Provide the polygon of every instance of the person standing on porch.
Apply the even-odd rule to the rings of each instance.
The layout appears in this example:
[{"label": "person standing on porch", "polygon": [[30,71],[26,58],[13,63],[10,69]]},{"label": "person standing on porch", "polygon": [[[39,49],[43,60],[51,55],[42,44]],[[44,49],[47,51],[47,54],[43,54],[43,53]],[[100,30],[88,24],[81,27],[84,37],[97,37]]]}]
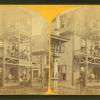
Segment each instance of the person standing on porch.
[{"label": "person standing on porch", "polygon": [[80,82],[80,86],[83,87],[85,86],[85,68],[86,67],[82,66],[80,68],[80,80],[79,78]]}]

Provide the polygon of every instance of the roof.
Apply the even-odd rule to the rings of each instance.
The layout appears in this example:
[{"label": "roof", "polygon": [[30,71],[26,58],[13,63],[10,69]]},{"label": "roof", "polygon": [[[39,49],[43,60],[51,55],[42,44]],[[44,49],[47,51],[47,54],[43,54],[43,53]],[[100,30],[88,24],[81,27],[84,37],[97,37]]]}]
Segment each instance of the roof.
[{"label": "roof", "polygon": [[45,33],[41,34],[40,34],[32,37],[32,50],[33,54],[38,54],[46,52],[48,52],[48,35]]},{"label": "roof", "polygon": [[96,34],[100,36],[100,8],[96,7],[81,7],[77,9],[73,9],[67,12],[67,11],[59,15],[60,18],[60,16],[64,16],[65,29],[64,27],[61,32],[61,33],[65,32],[66,34],[71,33],[73,32],[74,34],[79,35],[83,37],[86,37],[91,38]]},{"label": "roof", "polygon": [[34,51],[33,50],[32,55],[37,55],[35,56],[40,55],[47,55],[49,53],[45,51]]},{"label": "roof", "polygon": [[52,33],[51,38],[52,39],[63,42],[67,42],[67,39],[64,38],[60,36],[54,35]]}]

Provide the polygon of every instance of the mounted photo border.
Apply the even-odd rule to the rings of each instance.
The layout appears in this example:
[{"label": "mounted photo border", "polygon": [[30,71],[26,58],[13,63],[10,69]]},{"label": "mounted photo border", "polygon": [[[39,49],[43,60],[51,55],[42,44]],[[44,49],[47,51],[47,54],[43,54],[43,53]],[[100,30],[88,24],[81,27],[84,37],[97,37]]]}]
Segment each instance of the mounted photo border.
[{"label": "mounted photo border", "polygon": [[100,4],[100,1],[98,0],[0,0],[0,4],[30,4],[41,5],[45,4],[48,5],[52,5],[50,4],[55,5],[61,5],[72,4],[76,4],[74,5],[79,4],[83,4],[81,5],[86,4],[90,4],[88,5],[93,4]]},{"label": "mounted photo border", "polygon": [[[45,0],[0,0],[0,5],[29,5],[27,4],[32,5],[95,5],[93,4],[99,5],[100,3],[100,1],[98,0],[47,0],[49,1]],[[55,95],[57,96],[53,95],[44,95],[46,96],[42,95],[41,96],[39,95],[40,96],[35,95],[31,96],[32,95],[28,96],[0,96],[0,99],[3,100],[76,100],[74,99],[79,100],[99,100],[100,98],[99,96],[63,96],[59,95],[61,96]]]}]

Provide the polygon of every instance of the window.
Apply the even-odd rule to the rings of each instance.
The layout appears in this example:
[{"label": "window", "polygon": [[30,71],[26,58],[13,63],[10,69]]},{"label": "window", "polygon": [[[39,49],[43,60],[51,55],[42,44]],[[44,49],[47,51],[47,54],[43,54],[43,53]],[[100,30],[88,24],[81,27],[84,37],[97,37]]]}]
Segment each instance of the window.
[{"label": "window", "polygon": [[60,53],[64,53],[64,44],[60,43],[59,45]]},{"label": "window", "polygon": [[85,39],[81,39],[81,51],[84,52],[86,51],[86,40]]},{"label": "window", "polygon": [[58,53],[64,53],[64,44],[60,43],[62,42],[57,42],[55,46],[55,52]]},{"label": "window", "polygon": [[39,70],[33,70],[33,78],[38,78],[39,76]]},{"label": "window", "polygon": [[66,65],[59,65],[58,70],[59,75],[58,73],[59,77],[59,80],[65,81],[66,79],[66,73],[67,75],[66,70]]},{"label": "window", "polygon": [[4,47],[3,46],[3,40],[0,40],[0,48]]},{"label": "window", "polygon": [[66,80],[66,74],[64,73],[62,73],[62,80]]},{"label": "window", "polygon": [[51,46],[51,51],[54,52],[54,43],[52,43]]},{"label": "window", "polygon": [[66,80],[66,66],[62,66],[62,80]]},{"label": "window", "polygon": [[48,66],[49,62],[49,56],[46,56],[46,61],[47,61],[46,63]]},{"label": "window", "polygon": [[60,17],[60,22],[61,28],[64,28],[65,26],[65,21],[64,23],[65,16],[63,15],[61,16]]},{"label": "window", "polygon": [[4,53],[3,48],[3,42],[4,41],[0,40],[0,57],[4,56],[3,55],[3,51]]}]

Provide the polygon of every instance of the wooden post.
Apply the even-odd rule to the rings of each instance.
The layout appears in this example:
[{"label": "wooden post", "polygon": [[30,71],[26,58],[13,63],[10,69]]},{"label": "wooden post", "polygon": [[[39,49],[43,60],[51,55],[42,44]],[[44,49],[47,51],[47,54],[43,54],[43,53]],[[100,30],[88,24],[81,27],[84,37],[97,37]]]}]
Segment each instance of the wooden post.
[{"label": "wooden post", "polygon": [[[3,37],[3,74],[2,79],[3,77],[2,81],[2,85],[4,88],[5,84],[5,39]],[[4,12],[0,13],[2,14],[2,24],[3,34],[5,34],[5,21]]]},{"label": "wooden post", "polygon": [[3,49],[4,47],[3,54],[3,76],[2,85],[4,88],[5,84],[5,39],[3,42]]},{"label": "wooden post", "polygon": [[87,79],[88,67],[88,42],[87,44],[88,41],[86,39],[86,63],[85,74],[86,72],[85,79],[85,86],[87,86]]},{"label": "wooden post", "polygon": [[54,63],[54,91],[57,92],[58,90],[58,60],[55,56]]},{"label": "wooden post", "polygon": [[41,56],[41,63],[40,61],[41,65],[41,70],[40,68],[41,72],[41,81],[42,83],[41,84],[43,85],[45,81],[44,76],[44,57],[46,56]]},{"label": "wooden post", "polygon": [[[53,55],[54,59],[53,57],[54,61],[54,77],[53,81],[54,89],[55,92],[58,92],[58,57],[56,55],[56,46],[57,44],[54,40],[54,52],[53,50],[54,56]],[[59,29],[60,31],[60,17],[58,15],[57,20],[57,28],[56,35],[59,36],[60,34]]]},{"label": "wooden post", "polygon": [[30,40],[30,61],[31,69],[30,73],[31,79],[30,77],[31,87],[33,83],[33,73],[32,60],[32,36],[33,28],[32,27],[33,23],[32,20],[33,22],[32,16],[30,16],[31,18],[30,17],[31,21],[31,27]]},{"label": "wooden post", "polygon": [[31,72],[30,74],[31,78],[30,76],[31,85],[32,87],[33,81],[33,68],[31,67],[30,73]]},{"label": "wooden post", "polygon": [[18,61],[19,59],[18,68],[18,82],[20,86],[20,71],[21,73],[20,68],[20,32],[19,34],[19,41],[18,46],[19,44],[18,49],[19,49],[18,52],[19,50],[19,54]]},{"label": "wooden post", "polygon": [[73,33],[72,36],[73,34],[72,39],[72,87],[74,84],[74,41],[75,43],[74,39],[74,35],[75,35],[73,31]]},{"label": "wooden post", "polygon": [[[18,29],[17,32],[18,30],[18,47],[19,51],[18,49],[19,54],[18,61],[19,59],[18,70],[18,82],[20,86],[20,71],[21,73],[20,68],[20,32],[19,28],[20,30],[19,25],[17,25]],[[20,15],[18,18],[18,23],[20,20]],[[17,24],[17,23],[16,22],[16,24]]]}]

